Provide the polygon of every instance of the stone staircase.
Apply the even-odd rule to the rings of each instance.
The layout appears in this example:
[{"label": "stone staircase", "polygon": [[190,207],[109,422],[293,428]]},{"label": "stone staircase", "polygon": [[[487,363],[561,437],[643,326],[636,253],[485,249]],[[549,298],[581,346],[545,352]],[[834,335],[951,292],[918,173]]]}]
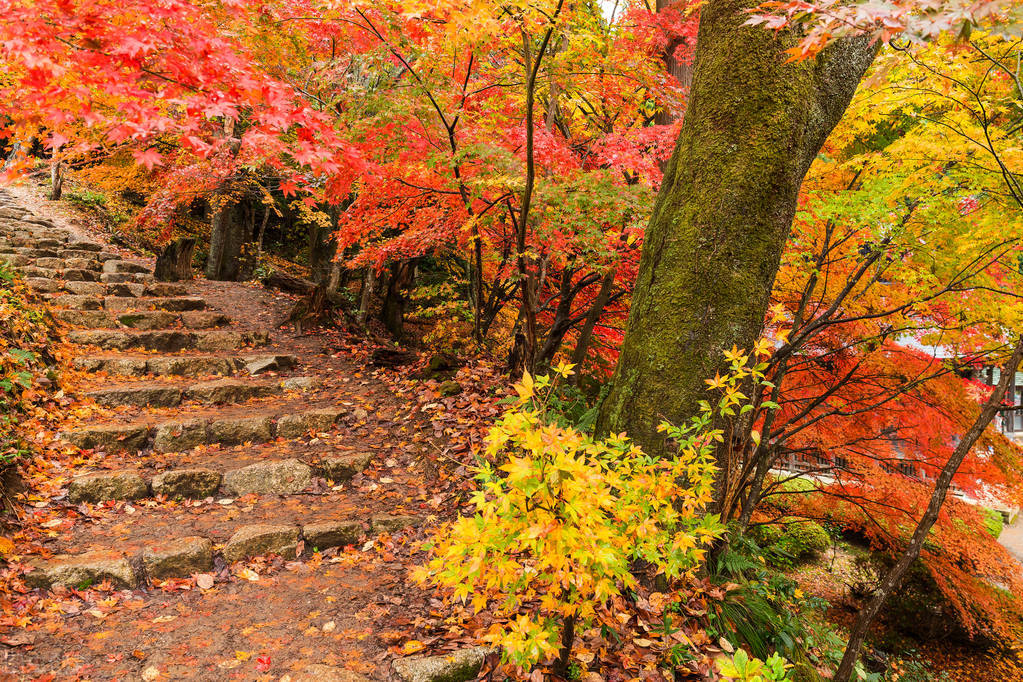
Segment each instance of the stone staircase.
[{"label": "stone staircase", "polygon": [[[65,340],[77,346],[73,362],[80,417],[70,415],[59,436],[89,459],[91,470],[74,471],[66,489],[66,503],[85,509],[104,510],[123,503],[131,505],[132,521],[126,525],[123,514],[98,514],[48,542],[52,557],[35,559],[25,580],[34,587],[76,587],[107,582],[122,588],[137,588],[156,581],[208,573],[227,563],[275,553],[292,561],[331,548],[357,544],[380,532],[393,532],[420,522],[414,514],[366,513],[380,502],[345,485],[372,464],[374,454],[338,446],[340,426],[365,418],[322,385],[329,370],[323,366],[306,367],[302,354],[271,346],[271,333],[237,323],[186,285],[155,282],[150,268],[29,212],[0,189],[0,259],[21,273],[29,287],[49,304],[56,318],[66,325]],[[230,513],[237,498],[246,498],[248,507],[244,520]]]}]

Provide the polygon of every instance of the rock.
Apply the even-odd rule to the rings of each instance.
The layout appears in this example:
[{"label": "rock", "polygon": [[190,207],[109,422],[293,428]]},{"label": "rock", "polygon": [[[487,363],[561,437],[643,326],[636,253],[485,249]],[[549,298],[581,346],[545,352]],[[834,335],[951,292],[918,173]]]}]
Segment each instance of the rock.
[{"label": "rock", "polygon": [[6,207],[4,208],[0,208],[0,218],[18,219],[27,214],[27,210],[13,207]]},{"label": "rock", "polygon": [[104,263],[103,272],[109,274],[122,274],[145,273],[149,273],[151,269],[146,266],[128,261],[114,260],[109,260]]},{"label": "rock", "polygon": [[61,321],[74,326],[86,327],[91,328],[112,326],[112,319],[108,312],[97,310],[57,310],[54,315]]},{"label": "rock", "polygon": [[163,329],[172,326],[177,320],[176,314],[165,311],[140,311],[118,314],[117,321],[122,325],[129,328],[144,330],[150,330]]},{"label": "rock", "polygon": [[352,521],[337,521],[312,524],[303,527],[303,535],[307,550],[317,549],[321,550],[332,547],[340,547],[355,544],[363,534],[363,529],[360,523]]},{"label": "rock", "polygon": [[335,482],[343,482],[347,481],[357,474],[364,470],[372,458],[371,454],[359,453],[324,459],[319,465],[319,470],[324,477]]},{"label": "rock", "polygon": [[225,419],[214,421],[209,424],[209,442],[217,442],[227,445],[235,445],[247,442],[265,442],[271,440],[273,436],[271,417],[249,417],[243,418]]},{"label": "rock", "polygon": [[194,333],[195,339],[195,346],[198,350],[209,351],[216,351],[233,350],[245,346],[254,346],[265,345],[270,341],[267,334],[263,332],[210,331],[198,331]]},{"label": "rock", "polygon": [[107,296],[104,301],[104,307],[109,310],[116,311],[125,311],[153,309],[177,312],[196,310],[201,310],[205,308],[205,301],[201,298],[190,297],[170,298],[142,298]]},{"label": "rock", "polygon": [[286,391],[292,391],[301,390],[303,391],[312,389],[319,385],[319,380],[315,377],[304,376],[300,377],[291,377],[281,382],[281,388]]},{"label": "rock", "polygon": [[243,527],[234,533],[223,548],[223,556],[228,562],[236,561],[246,557],[272,553],[278,554],[287,558],[294,558],[298,543],[299,529],[295,526],[258,524]]},{"label": "rock", "polygon": [[175,387],[163,386],[143,386],[141,387],[113,388],[89,392],[84,394],[100,404],[108,407],[124,405],[130,405],[142,407],[172,407],[178,405],[181,401],[181,390]]},{"label": "rock", "polygon": [[44,258],[39,258],[35,259],[34,265],[41,268],[58,269],[65,267],[65,263],[64,259],[56,257],[48,257]]},{"label": "rock", "polygon": [[116,283],[106,285],[106,294],[113,297],[134,298],[142,296],[145,289],[144,285],[137,283]]},{"label": "rock", "polygon": [[92,252],[94,253],[102,250],[102,245],[98,243],[85,241],[69,241],[66,246],[68,249]]},{"label": "rock", "polygon": [[419,517],[408,515],[400,515],[378,514],[371,517],[371,529],[373,533],[396,532],[405,528],[417,526],[422,521]]},{"label": "rock", "polygon": [[164,423],[157,426],[153,443],[153,450],[160,452],[177,452],[191,449],[207,442],[207,424],[205,420],[194,419],[189,421]]},{"label": "rock", "polygon": [[200,573],[211,570],[213,566],[213,545],[209,539],[194,536],[172,540],[146,548],[142,553],[143,564],[149,577],[153,579],[159,579],[171,577],[185,577],[195,573]]},{"label": "rock", "polygon": [[30,277],[26,277],[25,282],[29,288],[38,293],[55,293],[60,291],[60,283],[50,278]]},{"label": "rock", "polygon": [[91,372],[106,372],[112,374],[135,376],[146,374],[146,360],[137,358],[107,357],[85,356],[74,359],[74,368]]},{"label": "rock", "polygon": [[208,404],[219,403],[229,403],[242,402],[252,398],[270,395],[273,391],[273,386],[262,384],[253,384],[242,381],[230,379],[222,379],[196,384],[187,388],[184,393],[186,399]]},{"label": "rock", "polygon": [[183,285],[163,282],[154,282],[144,287],[145,295],[155,297],[187,297],[189,294],[187,287]]},{"label": "rock", "polygon": [[320,432],[330,430],[341,414],[341,411],[335,408],[324,408],[326,409],[313,410],[301,413],[282,416],[277,423],[277,432],[279,437],[286,438],[293,438],[300,437],[310,431]]},{"label": "rock", "polygon": [[228,359],[212,357],[155,357],[148,360],[147,369],[149,373],[163,375],[200,376],[218,374],[229,374],[233,372],[234,366]]},{"label": "rock", "polygon": [[96,282],[99,278],[96,272],[89,270],[67,268],[59,271],[59,278],[68,281],[77,281]]},{"label": "rock", "polygon": [[34,587],[48,588],[57,583],[68,587],[79,587],[98,584],[107,580],[119,586],[133,588],[138,586],[138,580],[128,559],[120,552],[105,550],[100,550],[78,555],[56,555],[49,560],[36,563],[33,570],[25,576],[26,583]]},{"label": "rock", "polygon": [[290,682],[370,682],[369,678],[363,676],[348,670],[340,668],[317,664],[307,666],[307,667],[300,672],[285,676],[290,678]]},{"label": "rock", "polygon": [[67,441],[82,449],[104,450],[110,452],[133,451],[141,450],[145,446],[149,433],[148,426],[100,426],[80,429],[66,433],[64,437]]},{"label": "rock", "polygon": [[164,352],[176,352],[196,345],[196,339],[192,334],[174,331],[152,331],[130,332],[103,330],[74,331],[67,336],[72,343],[97,346],[102,349],[109,350],[143,349]]},{"label": "rock", "polygon": [[59,307],[64,307],[79,310],[100,310],[103,306],[103,301],[92,296],[80,295],[61,295],[52,299],[53,304]]},{"label": "rock", "polygon": [[95,270],[98,268],[98,264],[91,258],[86,258],[69,256],[65,253],[62,257],[64,260],[64,267],[71,269],[86,270]]},{"label": "rock", "polygon": [[0,261],[5,263],[11,267],[19,267],[27,265],[29,261],[28,257],[16,254],[3,253],[5,254],[0,255]]},{"label": "rock", "polygon": [[461,385],[457,381],[449,380],[440,384],[439,389],[440,394],[445,397],[449,397],[460,394],[463,390]]},{"label": "rock", "polygon": [[186,328],[195,329],[206,329],[224,326],[230,324],[230,319],[226,316],[220,313],[201,311],[186,312],[181,314],[181,322]]},{"label": "rock", "polygon": [[79,282],[66,282],[64,289],[72,294],[94,296],[102,296],[106,293],[104,284],[93,282],[77,281]]},{"label": "rock", "polygon": [[289,368],[297,363],[295,356],[285,355],[277,355],[275,356],[251,356],[244,358],[245,363],[245,368],[251,375],[255,375],[270,371],[279,371]]},{"label": "rock", "polygon": [[199,468],[166,471],[157,475],[152,480],[151,487],[154,495],[163,495],[169,498],[178,498],[201,499],[214,495],[219,488],[222,480],[222,474],[212,470]]},{"label": "rock", "polygon": [[483,647],[474,647],[436,656],[406,658],[393,661],[393,668],[398,678],[406,682],[466,682],[476,677],[491,649]]},{"label": "rock", "polygon": [[235,495],[256,494],[293,494],[301,491],[308,487],[312,479],[312,468],[296,459],[289,459],[281,461],[256,463],[227,473],[224,477],[224,487]]},{"label": "rock", "polygon": [[111,500],[133,500],[148,496],[149,492],[147,484],[138,473],[130,471],[89,474],[75,477],[69,485],[68,496],[68,501],[74,504],[82,502],[99,502]]}]

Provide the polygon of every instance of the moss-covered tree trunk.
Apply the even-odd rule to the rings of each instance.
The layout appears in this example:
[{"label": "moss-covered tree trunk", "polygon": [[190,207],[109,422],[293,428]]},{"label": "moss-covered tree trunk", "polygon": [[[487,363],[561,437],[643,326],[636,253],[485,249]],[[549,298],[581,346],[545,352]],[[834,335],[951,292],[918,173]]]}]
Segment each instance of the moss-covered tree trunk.
[{"label": "moss-covered tree trunk", "polygon": [[749,16],[744,10],[757,4],[757,0],[711,0],[702,10],[691,95],[673,158],[670,163],[646,235],[624,343],[609,393],[602,405],[597,426],[599,433],[626,431],[651,454],[662,453],[667,445],[655,428],[663,419],[679,424],[695,413],[698,400],[706,398],[705,378],[712,377],[722,364],[722,351],[736,345],[749,348],[760,333],[770,293],[795,211],[798,190],[806,171],[835,124],[839,121],[876,50],[863,40],[844,41],[831,46],[815,60],[786,64],[784,50],[794,43],[791,36],[744,25]]}]

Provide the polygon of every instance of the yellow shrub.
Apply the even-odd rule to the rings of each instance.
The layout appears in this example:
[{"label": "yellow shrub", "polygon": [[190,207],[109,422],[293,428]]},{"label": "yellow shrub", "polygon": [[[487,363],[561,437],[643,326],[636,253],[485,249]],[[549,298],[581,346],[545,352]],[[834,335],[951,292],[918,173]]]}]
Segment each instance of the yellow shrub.
[{"label": "yellow shrub", "polygon": [[[711,444],[718,434],[709,430],[709,414],[697,419],[687,429],[672,429],[671,435],[680,443],[676,456],[667,460],[649,457],[622,436],[596,440],[576,430],[551,424],[544,413],[553,385],[547,376],[534,380],[527,374],[516,388],[520,399],[489,432],[485,462],[478,469],[479,488],[472,499],[477,511],[438,530],[428,545],[433,557],[416,574],[417,579],[451,589],[455,598],[471,602],[476,611],[491,607],[499,619],[484,640],[503,647],[506,660],[527,667],[559,655],[566,659],[574,626],[593,623],[613,598],[634,587],[637,581],[629,569],[638,559],[647,562],[670,579],[693,577],[709,544],[723,532],[715,516],[703,514],[712,492],[713,470]],[[564,377],[571,373],[571,366],[562,365],[554,371]]]}]

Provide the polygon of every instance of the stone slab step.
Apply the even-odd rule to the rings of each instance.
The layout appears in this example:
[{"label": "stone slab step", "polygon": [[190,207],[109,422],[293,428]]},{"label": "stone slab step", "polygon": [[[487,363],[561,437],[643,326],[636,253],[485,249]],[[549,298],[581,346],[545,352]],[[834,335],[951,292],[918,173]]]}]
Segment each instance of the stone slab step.
[{"label": "stone slab step", "polygon": [[243,495],[293,495],[309,488],[315,475],[336,483],[345,483],[366,468],[373,456],[367,453],[326,455],[308,463],[295,458],[257,462],[246,466],[224,471],[202,467],[166,470],[149,478],[138,471],[125,470],[85,473],[75,477],[69,484],[67,498],[73,504],[84,502],[96,503],[115,500],[136,500],[151,496],[162,496],[169,499],[204,499],[221,493],[221,497],[235,497]]},{"label": "stone slab step", "polygon": [[39,278],[64,282],[73,281],[80,281],[95,282],[100,281],[102,275],[98,272],[93,270],[77,269],[70,268],[62,269],[57,269],[45,268],[32,265],[28,265],[20,268],[20,272],[26,279],[33,278]]},{"label": "stone slab step", "polygon": [[119,587],[136,588],[152,580],[189,576],[212,571],[217,556],[229,563],[257,556],[275,554],[291,560],[303,555],[310,556],[315,551],[356,544],[368,535],[394,531],[421,523],[419,518],[378,515],[369,520],[368,534],[365,523],[352,519],[334,519],[297,525],[278,523],[238,525],[223,545],[217,545],[207,536],[187,536],[151,541],[139,550],[129,551],[117,549],[97,550],[76,554],[58,555],[46,560],[40,559],[29,562],[30,570],[25,576],[26,583],[32,587],[49,588],[58,585],[81,588],[107,582]]},{"label": "stone slab step", "polygon": [[298,358],[293,355],[230,355],[226,356],[206,355],[146,356],[129,357],[119,356],[86,356],[74,358],[74,367],[91,372],[102,372],[115,375],[132,376],[154,375],[159,376],[187,376],[196,377],[216,375],[230,376],[238,374],[253,373],[258,374],[269,371],[283,371],[298,365]]},{"label": "stone slab step", "polygon": [[[120,304],[119,299],[144,298],[191,298],[187,289],[181,285],[166,283],[145,283],[131,282],[107,284],[102,282],[86,281],[68,281],[61,283],[56,296],[47,294],[46,298],[59,307],[76,307],[73,299],[61,300],[62,292],[73,295],[98,297],[99,301],[85,309],[97,309],[103,306],[103,298],[110,297],[116,299],[114,305]],[[123,303],[120,307],[127,307],[128,303]],[[183,309],[193,309],[187,307]]]},{"label": "stone slab step", "polygon": [[287,411],[241,416],[210,416],[161,422],[154,425],[147,423],[113,424],[79,428],[61,434],[64,440],[80,448],[108,452],[137,452],[148,449],[163,452],[178,452],[209,444],[233,445],[269,442],[279,437],[287,439],[298,438],[309,432],[329,431],[347,411],[335,406],[303,410],[293,408]]},{"label": "stone slab step", "polygon": [[109,260],[104,263],[103,268],[104,273],[116,274],[151,273],[152,268],[148,266],[130,261],[120,260]]},{"label": "stone slab step", "polygon": [[103,272],[100,276],[100,281],[107,283],[118,283],[135,282],[146,283],[155,282],[155,277],[150,273],[141,273],[137,272],[129,273],[119,272],[115,273]]},{"label": "stone slab step", "polygon": [[119,312],[124,312],[150,310],[163,310],[176,312],[204,310],[206,306],[205,300],[198,297],[129,297],[109,296],[103,299],[102,307],[108,310]]},{"label": "stone slab step", "polygon": [[196,383],[191,385],[163,385],[147,382],[143,385],[133,384],[122,386],[110,386],[88,392],[83,395],[102,405],[109,407],[128,405],[143,407],[171,407],[179,405],[183,401],[191,401],[203,404],[219,404],[244,402],[256,398],[279,394],[289,390],[303,389],[300,379],[312,380],[308,377],[296,377],[278,382],[274,382],[231,379],[222,379]]},{"label": "stone slab step", "polygon": [[220,313],[201,311],[189,311],[177,313],[168,311],[142,311],[118,313],[96,310],[63,309],[55,311],[55,316],[62,321],[72,325],[94,329],[101,328],[127,328],[141,330],[153,330],[183,327],[190,329],[209,329],[228,325],[230,321],[228,317]]},{"label": "stone slab step", "polygon": [[68,341],[78,344],[96,346],[105,350],[118,350],[139,349],[169,352],[191,349],[202,351],[215,351],[230,350],[250,346],[265,346],[270,340],[265,332],[213,331],[143,331],[133,332],[114,330],[71,331],[67,336]]}]

